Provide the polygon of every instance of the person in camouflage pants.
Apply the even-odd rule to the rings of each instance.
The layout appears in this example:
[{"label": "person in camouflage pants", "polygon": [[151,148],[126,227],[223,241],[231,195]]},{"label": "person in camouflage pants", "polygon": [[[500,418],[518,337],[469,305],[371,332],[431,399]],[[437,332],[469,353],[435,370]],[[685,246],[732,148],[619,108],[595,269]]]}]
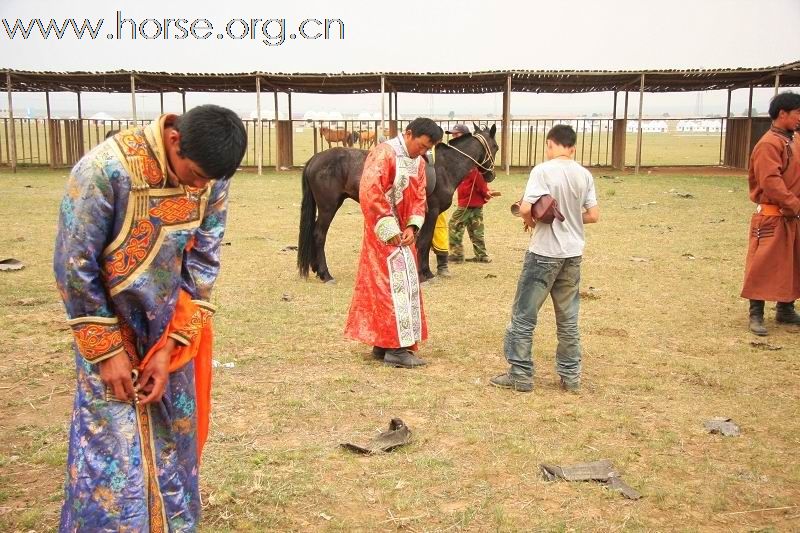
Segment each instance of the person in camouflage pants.
[{"label": "person in camouflage pants", "polygon": [[464,262],[464,254],[463,239],[465,228],[468,233],[473,246],[476,262],[490,262],[491,260],[488,255],[485,242],[483,208],[482,207],[458,207],[451,218],[449,230],[449,237],[450,257],[452,262]]},{"label": "person in camouflage pants", "polygon": [[[457,188],[458,206],[451,218],[449,229],[449,262],[464,263],[463,236],[465,228],[472,242],[475,256],[472,261],[490,263],[491,259],[487,253],[484,236],[483,206],[493,196],[487,184],[483,177],[476,167],[473,167]],[[463,124],[456,124],[451,130],[445,132],[455,138],[470,133],[469,128]]]}]

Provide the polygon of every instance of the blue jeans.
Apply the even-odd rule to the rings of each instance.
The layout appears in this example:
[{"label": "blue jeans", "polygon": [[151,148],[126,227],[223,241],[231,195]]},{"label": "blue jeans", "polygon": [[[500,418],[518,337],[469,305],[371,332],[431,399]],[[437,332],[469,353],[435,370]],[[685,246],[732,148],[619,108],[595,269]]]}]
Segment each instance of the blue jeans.
[{"label": "blue jeans", "polygon": [[581,256],[566,258],[551,258],[527,252],[525,258],[512,309],[511,321],[507,327],[504,342],[504,354],[510,366],[509,373],[521,380],[531,380],[534,373],[534,366],[532,358],[533,335],[537,322],[537,314],[549,294],[552,298],[556,318],[558,345],[556,351],[556,372],[568,383],[579,382],[581,373],[581,348],[578,328],[580,268]]}]

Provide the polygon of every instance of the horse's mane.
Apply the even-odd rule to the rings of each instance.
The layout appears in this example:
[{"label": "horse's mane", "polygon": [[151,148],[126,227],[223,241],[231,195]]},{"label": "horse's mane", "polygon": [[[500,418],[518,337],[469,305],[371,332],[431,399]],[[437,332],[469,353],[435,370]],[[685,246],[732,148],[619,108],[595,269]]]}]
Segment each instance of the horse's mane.
[{"label": "horse's mane", "polygon": [[467,134],[464,134],[456,138],[452,139],[446,143],[440,143],[436,146],[441,146],[450,149],[451,145],[457,147],[460,143],[464,143],[468,139],[474,136],[471,132]]}]

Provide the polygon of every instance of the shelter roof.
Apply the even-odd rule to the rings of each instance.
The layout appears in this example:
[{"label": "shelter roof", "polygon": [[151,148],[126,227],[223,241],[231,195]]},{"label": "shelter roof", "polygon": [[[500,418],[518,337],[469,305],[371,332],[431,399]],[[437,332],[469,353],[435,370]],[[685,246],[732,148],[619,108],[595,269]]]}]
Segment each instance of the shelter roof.
[{"label": "shelter roof", "polygon": [[[20,92],[42,92],[46,91],[131,93],[131,75],[137,92],[206,92],[253,93],[256,89],[256,78],[260,78],[262,91],[328,94],[380,93],[383,80],[386,91],[435,94],[474,94],[504,92],[510,75],[512,92],[556,93],[578,93],[612,91],[638,91],[642,73],[645,77],[645,92],[678,92],[774,86],[776,74],[780,74],[780,86],[800,86],[800,61],[789,64],[759,68],[669,70],[619,70],[615,71],[565,70],[523,70],[437,73],[385,72],[361,73],[176,73],[139,71],[75,72],[31,71],[5,69],[1,72],[11,74],[12,90]],[[6,76],[0,76],[0,89],[6,91]]]}]

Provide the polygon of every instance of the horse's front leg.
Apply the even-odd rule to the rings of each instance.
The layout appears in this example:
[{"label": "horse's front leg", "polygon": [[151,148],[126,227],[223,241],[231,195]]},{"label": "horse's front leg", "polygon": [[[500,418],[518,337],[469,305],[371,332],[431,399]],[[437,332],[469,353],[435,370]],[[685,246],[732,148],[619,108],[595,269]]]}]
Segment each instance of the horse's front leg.
[{"label": "horse's front leg", "polygon": [[420,282],[424,282],[434,278],[435,276],[430,269],[429,262],[429,256],[432,244],[433,233],[438,215],[438,210],[429,210],[426,214],[425,220],[423,225],[419,232],[417,240],[418,264],[418,274]]}]

